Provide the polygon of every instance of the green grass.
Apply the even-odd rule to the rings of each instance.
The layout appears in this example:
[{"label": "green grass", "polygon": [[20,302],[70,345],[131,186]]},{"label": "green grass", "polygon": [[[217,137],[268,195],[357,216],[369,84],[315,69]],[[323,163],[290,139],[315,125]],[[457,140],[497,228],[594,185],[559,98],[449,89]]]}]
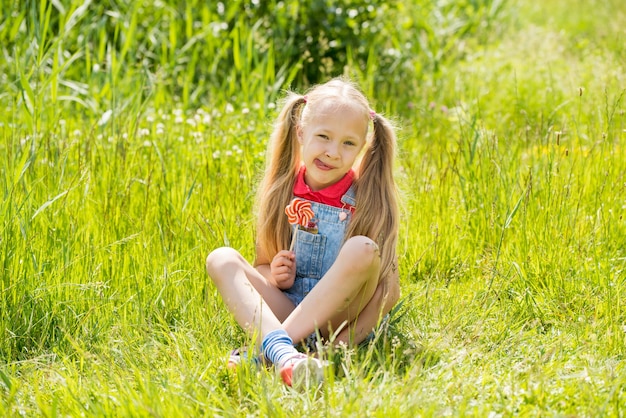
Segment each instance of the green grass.
[{"label": "green grass", "polygon": [[[0,112],[0,416],[442,416],[623,416],[626,403],[626,311],[626,121],[625,14],[620,2],[553,1],[492,3],[501,9],[482,31],[453,32],[463,8],[440,6],[448,14],[421,16],[447,30],[423,32],[423,49],[416,48],[399,78],[377,89],[375,60],[365,67],[349,69],[372,95],[378,111],[397,117],[400,142],[397,172],[404,199],[399,249],[403,296],[401,305],[370,346],[332,352],[327,381],[320,390],[299,392],[283,387],[272,371],[241,370],[234,375],[223,368],[226,353],[247,341],[204,273],[204,257],[213,248],[227,244],[253,258],[253,195],[265,159],[265,146],[280,91],[298,76],[285,68],[276,74],[273,54],[257,55],[248,46],[254,34],[240,25],[229,35],[239,62],[221,80],[216,78],[217,63],[194,72],[207,56],[224,57],[220,44],[208,42],[209,32],[193,37],[193,21],[180,21],[181,29],[160,31],[157,22],[174,22],[175,13],[163,3],[146,20],[130,5],[128,26],[95,19],[96,13],[75,2],[60,14],[50,2],[34,3],[0,23],[2,45]],[[133,59],[153,46],[156,65],[142,65]],[[83,43],[59,29],[74,24],[84,31]],[[51,36],[45,25],[52,25],[66,35]]]}]

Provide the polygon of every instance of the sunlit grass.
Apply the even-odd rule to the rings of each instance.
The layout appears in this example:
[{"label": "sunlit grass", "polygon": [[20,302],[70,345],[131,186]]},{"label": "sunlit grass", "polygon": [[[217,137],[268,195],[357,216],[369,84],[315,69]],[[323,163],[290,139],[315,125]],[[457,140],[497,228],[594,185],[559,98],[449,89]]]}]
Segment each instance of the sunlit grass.
[{"label": "sunlit grass", "polygon": [[[271,57],[242,56],[230,79],[218,87],[183,74],[187,64],[180,33],[154,33],[170,40],[159,59],[183,84],[175,99],[159,72],[126,65],[138,46],[129,41],[137,27],[126,26],[117,66],[105,66],[108,45],[76,49],[87,75],[83,83],[63,77],[74,69],[60,48],[37,49],[32,42],[13,45],[23,54],[0,79],[8,87],[0,93],[0,267],[0,416],[92,416],[327,416],[468,416],[623,415],[626,400],[624,360],[626,336],[623,296],[626,284],[626,172],[623,37],[618,30],[626,18],[613,3],[553,2],[540,12],[535,3],[507,4],[506,22],[493,29],[499,39],[467,38],[460,60],[451,60],[437,73],[422,73],[418,82],[407,81],[406,97],[385,96],[372,82],[375,65],[357,70],[381,112],[397,110],[400,142],[397,172],[404,199],[399,250],[403,303],[369,346],[327,353],[331,362],[326,384],[317,392],[296,392],[284,387],[272,372],[245,368],[234,374],[224,368],[225,353],[247,342],[204,273],[204,257],[214,247],[230,244],[251,260],[254,248],[253,199],[280,90],[265,87],[269,83],[284,87],[291,75],[269,74]],[[64,39],[41,39],[46,31],[40,28],[38,41],[52,46]],[[250,39],[244,30],[236,40],[245,48]],[[74,10],[82,13],[75,3],[64,17],[67,26]],[[107,31],[104,27],[92,27],[95,40]],[[0,26],[0,34],[11,33],[11,26]]]}]

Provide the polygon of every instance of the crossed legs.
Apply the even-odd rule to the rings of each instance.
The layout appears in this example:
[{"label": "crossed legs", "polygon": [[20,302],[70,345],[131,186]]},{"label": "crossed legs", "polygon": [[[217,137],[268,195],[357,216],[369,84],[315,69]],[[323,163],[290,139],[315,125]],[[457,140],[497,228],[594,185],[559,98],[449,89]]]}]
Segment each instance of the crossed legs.
[{"label": "crossed legs", "polygon": [[206,262],[207,272],[215,284],[225,303],[241,327],[251,335],[256,335],[260,344],[265,335],[276,329],[284,329],[293,341],[301,341],[317,329],[326,337],[334,330],[342,329],[337,333],[337,340],[347,342],[358,343],[369,333],[379,319],[381,303],[376,303],[382,292],[378,282],[380,267],[380,255],[377,245],[369,238],[362,236],[355,236],[346,241],[333,265],[297,308],[279,289],[274,286],[243,258],[236,250],[227,247],[219,248],[210,253]]}]

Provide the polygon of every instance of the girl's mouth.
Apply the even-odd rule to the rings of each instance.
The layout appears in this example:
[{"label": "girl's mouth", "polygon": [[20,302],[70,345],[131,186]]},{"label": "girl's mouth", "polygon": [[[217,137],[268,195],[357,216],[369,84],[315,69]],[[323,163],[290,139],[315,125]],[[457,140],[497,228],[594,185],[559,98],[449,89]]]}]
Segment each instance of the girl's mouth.
[{"label": "girl's mouth", "polygon": [[314,163],[318,169],[326,171],[333,169],[335,167],[330,166],[326,164],[320,160],[315,158]]}]

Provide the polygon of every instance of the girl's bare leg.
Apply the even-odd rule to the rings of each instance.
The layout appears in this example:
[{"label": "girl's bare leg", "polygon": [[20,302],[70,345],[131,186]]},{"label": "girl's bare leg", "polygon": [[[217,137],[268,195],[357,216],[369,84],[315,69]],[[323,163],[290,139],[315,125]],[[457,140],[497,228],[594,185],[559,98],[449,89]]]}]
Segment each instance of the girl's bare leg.
[{"label": "girl's bare leg", "polygon": [[223,247],[212,251],[207,258],[206,263],[207,272],[215,284],[225,303],[239,324],[250,336],[256,335],[259,348],[264,335],[273,330],[282,328],[281,321],[288,317],[294,307],[292,303],[279,289],[272,285],[233,248]]},{"label": "girl's bare leg", "polygon": [[[380,266],[380,256],[378,247],[374,241],[364,236],[357,236],[349,239],[343,246],[335,262],[326,274],[314,288],[283,322],[283,327],[294,341],[301,341],[318,328],[323,335],[328,336],[329,329],[336,330],[343,325],[353,323],[368,304],[374,295],[378,285]],[[372,316],[379,314],[370,309],[363,313]]]}]

